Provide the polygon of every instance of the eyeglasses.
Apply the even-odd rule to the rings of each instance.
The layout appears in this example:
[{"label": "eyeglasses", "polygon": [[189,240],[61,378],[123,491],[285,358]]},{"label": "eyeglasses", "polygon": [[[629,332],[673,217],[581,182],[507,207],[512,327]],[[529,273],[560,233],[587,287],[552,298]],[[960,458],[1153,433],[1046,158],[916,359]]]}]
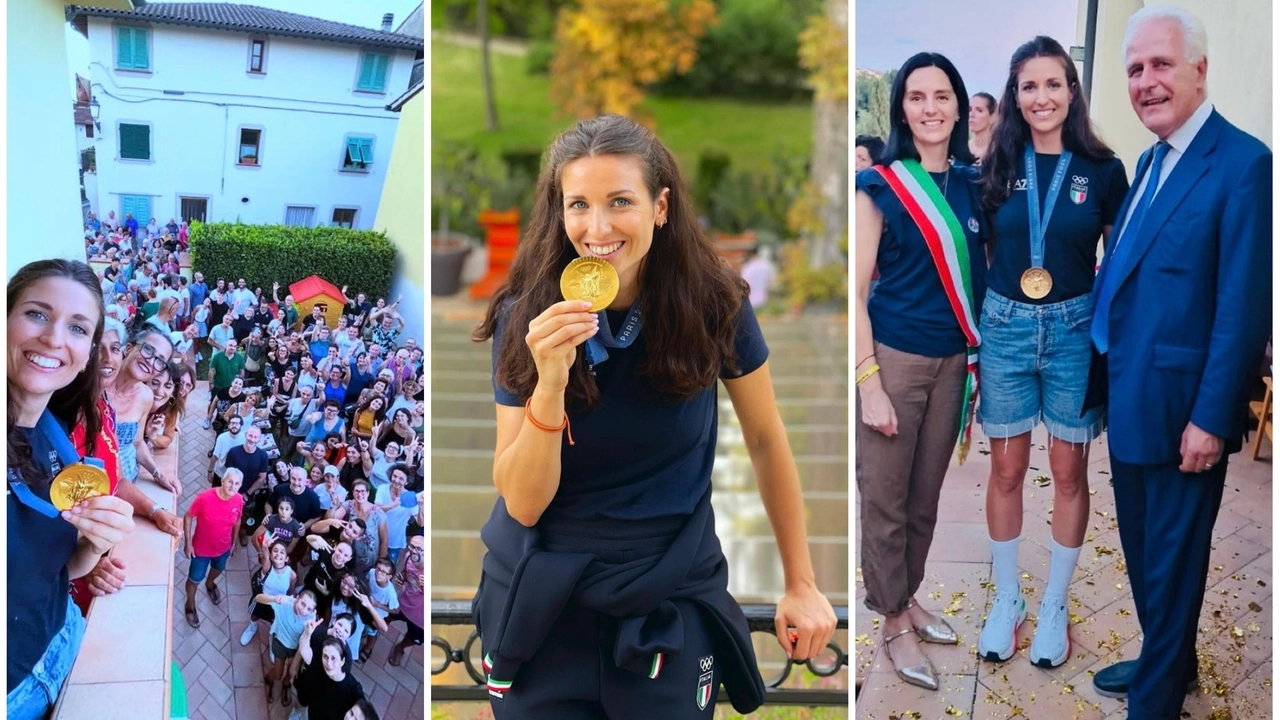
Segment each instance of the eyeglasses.
[{"label": "eyeglasses", "polygon": [[408,552],[413,555],[418,556],[422,556],[424,552],[424,548],[413,546],[408,546]]},{"label": "eyeglasses", "polygon": [[160,371],[165,369],[169,362],[169,358],[161,357],[157,349],[147,343],[143,343],[138,347],[144,359],[149,360],[151,365],[155,371]]}]

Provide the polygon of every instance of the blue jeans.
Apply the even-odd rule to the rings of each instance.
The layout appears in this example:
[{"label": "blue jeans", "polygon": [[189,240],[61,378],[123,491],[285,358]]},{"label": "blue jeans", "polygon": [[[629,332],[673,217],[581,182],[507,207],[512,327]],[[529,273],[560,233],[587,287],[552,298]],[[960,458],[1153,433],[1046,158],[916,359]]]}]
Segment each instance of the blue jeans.
[{"label": "blue jeans", "polygon": [[197,584],[203,581],[207,575],[211,564],[213,569],[219,572],[224,572],[230,555],[230,549],[227,552],[219,556],[210,558],[197,556],[191,558],[188,575],[188,580]]},{"label": "blue jeans", "polygon": [[43,720],[53,707],[78,655],[85,629],[86,621],[68,594],[66,617],[63,627],[51,640],[43,655],[27,678],[18,686],[8,693],[6,715],[11,720]]},{"label": "blue jeans", "polygon": [[1092,356],[1090,332],[1093,309],[1092,294],[1049,305],[1034,305],[1014,301],[988,290],[980,320],[981,344],[979,349],[980,403],[978,411],[984,433],[990,438],[1007,439],[1030,432],[1042,419],[1051,437],[1070,443],[1086,443],[1100,436],[1103,424],[1100,408],[1081,415]]}]

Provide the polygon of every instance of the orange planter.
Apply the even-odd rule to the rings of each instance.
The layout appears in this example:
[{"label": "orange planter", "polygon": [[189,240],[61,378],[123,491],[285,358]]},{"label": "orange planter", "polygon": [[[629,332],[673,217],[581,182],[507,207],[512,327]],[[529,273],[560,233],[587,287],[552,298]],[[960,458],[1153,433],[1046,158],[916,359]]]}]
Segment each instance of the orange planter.
[{"label": "orange planter", "polygon": [[516,254],[519,236],[519,210],[502,211],[486,210],[480,213],[478,221],[485,230],[485,240],[488,250],[488,270],[485,276],[470,288],[470,297],[478,299],[489,299],[499,286],[506,281]]}]

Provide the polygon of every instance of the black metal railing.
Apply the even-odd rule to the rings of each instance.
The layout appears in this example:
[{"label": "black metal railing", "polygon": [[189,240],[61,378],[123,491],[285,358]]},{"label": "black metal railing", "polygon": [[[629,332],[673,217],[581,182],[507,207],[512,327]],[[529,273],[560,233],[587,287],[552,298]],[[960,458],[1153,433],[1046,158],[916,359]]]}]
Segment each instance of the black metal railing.
[{"label": "black metal railing", "polygon": [[[774,678],[766,678],[766,705],[817,706],[849,706],[848,688],[784,688],[780,687],[790,676],[793,666],[802,666],[817,678],[832,677],[849,665],[849,658],[844,649],[833,639],[822,654],[809,661],[787,660]],[[443,654],[432,653],[431,675],[440,675],[456,663],[464,667],[474,685],[431,685],[432,701],[453,702],[487,702],[486,679],[473,660],[480,637],[474,627],[463,646],[456,648],[445,638],[433,634],[431,645]],[[471,601],[432,600],[431,621],[433,625],[472,626]],[[769,604],[742,605],[751,632],[775,635],[774,617],[776,606]],[[836,606],[837,629],[847,630],[849,626],[848,606]],[[725,693],[721,688],[719,701],[728,702]]]}]

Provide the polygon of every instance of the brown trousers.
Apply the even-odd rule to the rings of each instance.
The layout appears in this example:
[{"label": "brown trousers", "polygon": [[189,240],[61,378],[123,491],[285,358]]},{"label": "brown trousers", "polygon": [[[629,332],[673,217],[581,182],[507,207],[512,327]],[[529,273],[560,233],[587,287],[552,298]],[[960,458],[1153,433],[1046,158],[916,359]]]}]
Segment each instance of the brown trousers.
[{"label": "brown trousers", "polygon": [[875,347],[881,382],[896,412],[898,427],[896,436],[887,437],[862,422],[860,395],[856,407],[856,479],[860,496],[861,562],[866,607],[885,616],[902,612],[923,581],[926,561],[933,538],[942,484],[957,440],[966,373],[965,353],[943,358],[931,358],[905,353],[877,343]]}]

